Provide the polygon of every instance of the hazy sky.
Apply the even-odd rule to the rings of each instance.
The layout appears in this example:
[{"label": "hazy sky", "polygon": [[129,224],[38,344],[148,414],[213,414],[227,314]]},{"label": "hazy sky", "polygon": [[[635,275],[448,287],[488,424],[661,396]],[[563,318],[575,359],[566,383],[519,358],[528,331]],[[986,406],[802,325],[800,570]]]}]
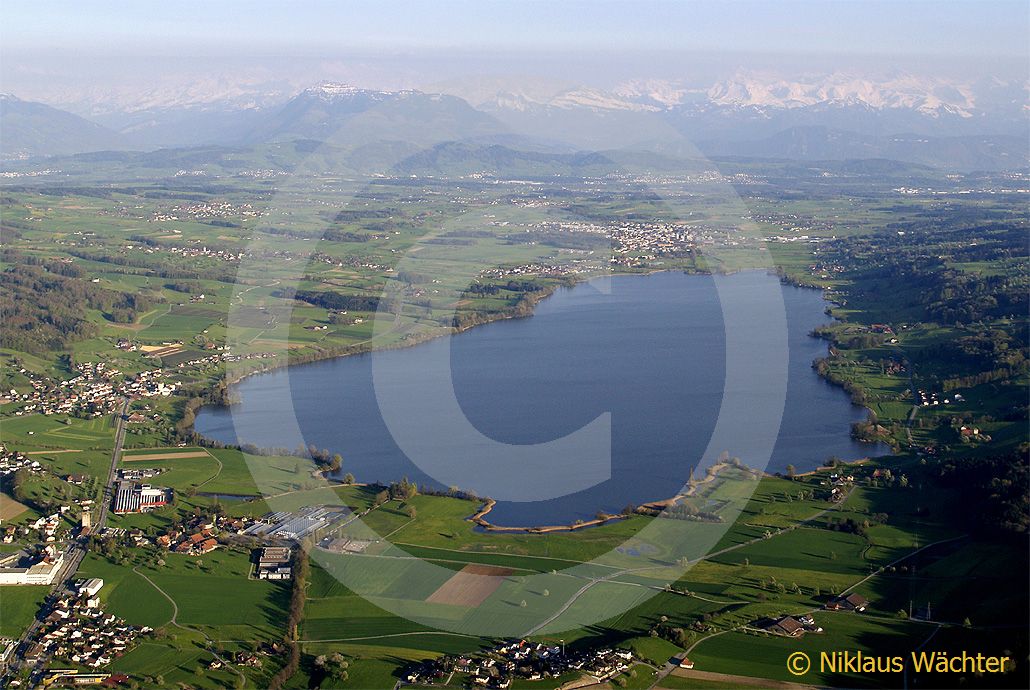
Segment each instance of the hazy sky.
[{"label": "hazy sky", "polygon": [[907,53],[1027,55],[1028,3],[1024,0],[915,1],[793,0],[694,2],[687,0],[398,0],[318,0],[291,2],[261,0],[91,1],[3,0],[2,37],[5,51],[107,52],[125,50],[161,51],[186,46],[212,51],[283,49],[304,51],[331,48],[433,47],[562,48],[612,49],[648,47],[669,49],[868,53]]},{"label": "hazy sky", "polygon": [[792,0],[695,2],[688,0],[317,0],[294,2],[260,0],[92,1],[1,0],[0,7],[0,90],[44,94],[49,90],[122,88],[200,73],[307,82],[332,74],[329,64],[347,79],[390,87],[425,84],[480,72],[552,71],[558,78],[587,80],[591,75],[626,77],[670,76],[676,72],[714,70],[719,66],[761,68],[786,65],[811,68],[835,62],[907,69],[920,66],[1026,74],[1030,12],[1027,0],[923,1],[911,0]]},{"label": "hazy sky", "polygon": [[162,51],[187,46],[214,52],[288,49],[301,52],[331,48],[455,47],[615,49],[647,47],[673,49],[790,52],[898,53],[1027,55],[1027,1],[867,1],[853,0],[702,2],[683,0],[508,0],[321,0],[290,2],[261,0],[93,1],[3,0],[3,50],[13,56],[22,51],[105,52],[128,50]]}]

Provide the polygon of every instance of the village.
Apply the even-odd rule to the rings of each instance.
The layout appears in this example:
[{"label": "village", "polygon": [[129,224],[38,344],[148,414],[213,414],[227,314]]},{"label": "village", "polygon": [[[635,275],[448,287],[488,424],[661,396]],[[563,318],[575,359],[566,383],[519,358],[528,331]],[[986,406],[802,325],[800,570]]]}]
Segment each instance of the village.
[{"label": "village", "polygon": [[152,217],[154,221],[177,220],[181,218],[190,218],[198,220],[211,219],[245,219],[263,216],[265,212],[255,209],[252,203],[241,203],[237,204],[222,200],[218,201],[183,203],[173,206],[166,211],[155,212]]},{"label": "village", "polygon": [[[101,578],[83,580],[53,596],[40,613],[40,626],[36,640],[24,653],[24,659],[29,665],[40,669],[51,660],[86,668],[99,669],[107,665],[133,647],[140,636],[151,634],[154,629],[144,626],[131,626],[116,616],[104,613],[98,594],[105,584]],[[62,676],[72,675],[74,685],[86,682],[98,683],[111,674],[72,674],[52,670]]]},{"label": "village", "polygon": [[38,472],[43,469],[41,464],[38,460],[34,460],[24,453],[8,449],[4,444],[0,443],[0,477],[13,473],[21,469],[31,472]]},{"label": "village", "polygon": [[599,683],[610,679],[629,668],[634,659],[631,651],[604,647],[589,651],[566,650],[563,644],[555,645],[521,639],[504,642],[477,655],[447,656],[414,664],[405,671],[404,678],[408,684],[431,684],[456,674],[467,674],[472,685],[503,690],[510,687],[514,679],[537,680],[557,677],[570,671],[581,671]]},{"label": "village", "polygon": [[[445,656],[412,664],[403,672],[404,682],[413,685],[451,685],[455,674],[465,674],[470,686],[504,690],[516,680],[531,681],[557,677],[572,671],[582,672],[595,684],[607,682],[639,663],[651,666],[646,660],[637,659],[630,650],[607,647],[567,650],[564,643],[556,644],[518,639],[505,641],[490,649],[471,655]],[[744,631],[798,639],[806,634],[819,634],[825,632],[810,613],[758,619],[742,627]],[[824,610],[860,613],[865,611],[870,602],[859,594],[850,593],[833,597],[825,603]],[[692,670],[696,664],[683,653],[666,660],[665,667]],[[656,626],[655,633],[665,625]]]},{"label": "village", "polygon": [[28,414],[54,415],[61,414],[84,417],[99,417],[116,411],[120,406],[124,397],[139,397],[170,396],[182,385],[177,382],[165,382],[161,368],[144,370],[134,375],[126,376],[102,362],[76,364],[77,375],[60,383],[38,376],[28,376],[33,390],[22,394],[13,389],[8,392],[7,400],[23,402],[21,406],[11,413],[16,416]]}]

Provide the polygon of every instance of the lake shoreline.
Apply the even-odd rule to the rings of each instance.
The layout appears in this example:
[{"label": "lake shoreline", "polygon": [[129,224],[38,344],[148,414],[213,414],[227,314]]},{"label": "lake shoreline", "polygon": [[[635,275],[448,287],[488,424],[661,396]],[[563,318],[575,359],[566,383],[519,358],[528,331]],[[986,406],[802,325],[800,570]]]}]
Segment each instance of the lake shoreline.
[{"label": "lake shoreline", "polygon": [[[534,294],[529,306],[518,313],[513,309],[483,321],[428,334],[399,343],[376,347],[365,346],[354,348],[347,352],[329,353],[323,358],[289,364],[281,362],[244,373],[234,379],[234,385],[256,374],[274,372],[290,366],[333,360],[341,360],[353,354],[365,354],[369,352],[400,349],[425,343],[444,335],[452,336],[473,330],[476,326],[527,317],[535,314],[537,306],[546,299],[553,296],[563,287],[570,290],[586,282],[602,277],[638,277],[666,273],[688,275],[713,275],[707,272],[702,273],[677,269],[662,269],[647,272],[621,273],[609,276],[587,276],[568,285],[556,284]],[[599,513],[597,518],[569,523],[553,523],[539,522],[528,526],[495,524],[486,517],[493,509],[495,502],[491,501],[486,504],[469,519],[485,531],[506,533],[546,533],[560,531],[571,531],[623,519],[629,515],[604,512]],[[757,273],[776,278],[780,284],[798,289],[819,290],[822,299],[829,302],[824,289],[815,286],[801,285],[786,280],[773,270],[751,269],[725,274]],[[681,492],[673,497],[646,501],[641,507],[650,506],[652,510],[659,510],[690,494]],[[243,448],[252,448],[261,453],[268,450],[267,446],[243,444]],[[193,428],[194,432],[208,443],[222,443],[217,439],[203,436]],[[853,407],[865,408],[850,401]],[[827,316],[836,320],[828,311]],[[219,407],[208,404],[203,407]]]},{"label": "lake shoreline", "polygon": [[445,331],[418,336],[408,341],[380,346],[366,346],[364,342],[337,350],[327,350],[302,361],[290,362],[288,347],[286,361],[277,361],[224,378],[225,401],[205,402],[202,406],[215,405],[231,408],[235,403],[229,396],[229,389],[251,377],[288,368],[365,354],[403,349],[420,345],[442,337],[451,337],[489,324],[532,317],[537,305],[551,296],[560,289],[570,289],[593,280],[607,278],[649,276],[664,273],[682,273],[686,275],[734,275],[740,273],[765,271],[767,275],[776,275],[782,279],[773,269],[745,269],[714,274],[708,271],[690,271],[686,269],[676,268],[644,271],[577,276],[567,276],[568,285],[557,284],[547,286],[525,299],[531,308],[525,313],[518,312],[516,308],[493,313],[490,318],[462,326],[454,326]]}]

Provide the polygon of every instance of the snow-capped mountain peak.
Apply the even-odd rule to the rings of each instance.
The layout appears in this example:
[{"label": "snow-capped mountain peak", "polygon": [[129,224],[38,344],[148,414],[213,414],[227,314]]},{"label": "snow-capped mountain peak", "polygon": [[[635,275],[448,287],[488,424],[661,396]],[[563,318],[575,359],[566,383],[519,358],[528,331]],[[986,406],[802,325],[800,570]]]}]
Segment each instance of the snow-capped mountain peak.
[{"label": "snow-capped mountain peak", "polygon": [[995,79],[988,84],[936,77],[925,77],[902,73],[881,77],[860,76],[843,72],[788,78],[773,74],[740,71],[735,75],[705,87],[688,87],[679,81],[655,79],[628,81],[616,87],[613,92],[633,102],[661,104],[666,107],[674,107],[690,101],[707,103],[716,106],[763,109],[791,109],[817,107],[855,107],[876,110],[910,110],[929,117],[948,116],[968,118],[984,108],[983,96],[986,91],[1013,93],[1026,86]]},{"label": "snow-capped mountain peak", "polygon": [[481,104],[489,109],[495,109],[524,111],[535,108],[544,107],[566,110],[578,108],[585,108],[597,111],[657,111],[663,108],[652,104],[638,103],[622,97],[616,93],[594,88],[582,87],[564,90],[546,95],[531,95],[522,91],[499,91],[488,101]]},{"label": "snow-capped mountain peak", "polygon": [[914,110],[926,115],[950,114],[970,118],[976,107],[976,99],[969,85],[935,78],[923,78],[910,75],[902,75],[878,81],[846,74],[836,73],[820,77],[793,80],[757,75],[741,74],[712,86],[706,92],[707,98],[716,105],[749,106],[764,108],[795,108],[819,105],[838,106],[863,106],[878,110],[896,108]]},{"label": "snow-capped mountain peak", "polygon": [[372,101],[379,101],[421,95],[420,91],[412,90],[388,91],[363,88],[348,84],[330,82],[326,82],[306,89],[299,95],[321,100],[330,103],[336,101],[352,99],[358,97]]},{"label": "snow-capped mountain peak", "polygon": [[327,98],[356,95],[363,90],[353,85],[339,83],[327,82],[309,88],[304,90],[305,94]]}]

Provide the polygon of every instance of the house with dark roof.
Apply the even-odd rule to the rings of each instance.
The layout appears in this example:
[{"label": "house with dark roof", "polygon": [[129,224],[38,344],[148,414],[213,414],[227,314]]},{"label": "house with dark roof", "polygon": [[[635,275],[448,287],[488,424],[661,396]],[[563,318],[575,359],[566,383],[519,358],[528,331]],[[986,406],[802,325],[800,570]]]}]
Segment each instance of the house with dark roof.
[{"label": "house with dark roof", "polygon": [[804,625],[792,616],[785,616],[774,620],[765,626],[765,630],[772,633],[791,637],[799,637],[804,634],[805,630]]},{"label": "house with dark roof", "polygon": [[825,605],[828,610],[840,610],[861,612],[865,610],[869,603],[867,599],[860,595],[854,593],[837,597]]}]

